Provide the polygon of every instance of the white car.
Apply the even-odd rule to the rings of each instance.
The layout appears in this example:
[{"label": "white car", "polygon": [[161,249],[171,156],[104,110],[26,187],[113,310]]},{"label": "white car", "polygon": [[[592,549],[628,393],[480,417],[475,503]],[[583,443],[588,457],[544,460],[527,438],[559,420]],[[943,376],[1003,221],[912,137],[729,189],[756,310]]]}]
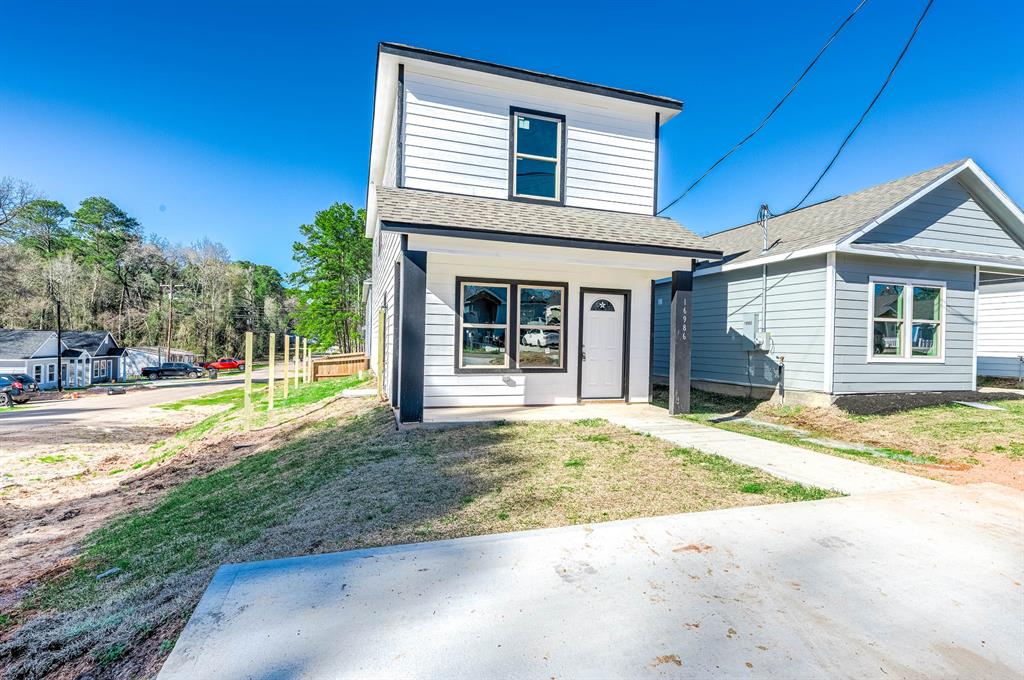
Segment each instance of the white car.
[{"label": "white car", "polygon": [[553,332],[542,330],[544,329],[530,329],[523,334],[522,341],[525,345],[540,347],[557,347],[559,343],[558,334]]}]

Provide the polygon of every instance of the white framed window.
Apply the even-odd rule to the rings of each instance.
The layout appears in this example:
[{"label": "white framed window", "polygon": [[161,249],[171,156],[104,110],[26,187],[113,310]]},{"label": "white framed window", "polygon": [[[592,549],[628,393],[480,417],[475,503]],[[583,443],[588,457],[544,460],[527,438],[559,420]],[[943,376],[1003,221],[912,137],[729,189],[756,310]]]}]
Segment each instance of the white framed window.
[{"label": "white framed window", "polygon": [[474,369],[505,369],[509,368],[508,338],[510,334],[510,321],[509,308],[511,285],[506,283],[459,281],[461,325],[461,336],[458,348],[458,367]]},{"label": "white framed window", "polygon": [[564,128],[566,119],[561,115],[512,108],[510,112],[511,120],[510,151],[510,173],[511,177],[510,198],[524,199],[556,203],[561,203],[563,199]]},{"label": "white framed window", "polygon": [[34,380],[37,384],[42,382],[42,366],[37,364],[33,369],[33,374]]},{"label": "white framed window", "polygon": [[47,364],[47,382],[55,382],[56,376],[56,364]]},{"label": "white framed window", "polygon": [[943,282],[875,277],[870,277],[869,282],[868,361],[873,362],[940,362],[944,362],[945,314],[946,287]]}]

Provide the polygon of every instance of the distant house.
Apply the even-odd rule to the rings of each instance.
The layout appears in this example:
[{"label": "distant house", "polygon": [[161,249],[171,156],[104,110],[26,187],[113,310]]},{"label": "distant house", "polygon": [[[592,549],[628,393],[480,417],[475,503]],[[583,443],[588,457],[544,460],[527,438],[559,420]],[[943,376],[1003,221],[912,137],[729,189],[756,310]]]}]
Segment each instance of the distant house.
[{"label": "distant house", "polygon": [[192,364],[196,362],[197,357],[196,353],[181,349],[172,347],[169,357],[166,348],[151,346],[125,347],[122,362],[124,377],[139,377],[143,368],[159,365],[166,362],[182,362]]},{"label": "distant house", "polygon": [[108,331],[63,331],[59,348],[55,331],[19,329],[0,329],[0,372],[23,373],[31,375],[43,389],[57,388],[57,370],[61,371],[61,381],[65,387],[85,387],[93,384],[116,381],[124,378],[122,360],[123,350]]},{"label": "distant house", "polygon": [[[966,159],[767,219],[767,248],[761,224],[753,223],[707,236],[708,242],[725,253],[723,260],[702,265],[694,272],[692,374],[695,386],[713,391],[768,396],[781,390],[814,402],[849,394],[973,390],[979,374],[1017,375],[1019,356],[1024,354],[1024,214],[972,160]],[[667,316],[656,311],[666,296],[664,283],[655,295],[655,320],[662,323],[661,333],[655,332],[655,374],[666,369]]]}]

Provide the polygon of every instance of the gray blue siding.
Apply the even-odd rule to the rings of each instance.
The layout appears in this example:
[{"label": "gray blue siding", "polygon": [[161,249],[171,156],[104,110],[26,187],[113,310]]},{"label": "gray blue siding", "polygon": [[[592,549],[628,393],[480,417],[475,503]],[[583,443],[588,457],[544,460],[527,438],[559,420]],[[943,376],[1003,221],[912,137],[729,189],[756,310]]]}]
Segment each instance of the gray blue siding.
[{"label": "gray blue siding", "polygon": [[[862,256],[838,254],[836,266],[835,345],[833,391],[838,394],[855,393],[957,390],[971,390],[973,385],[974,359],[973,355],[975,275],[974,266],[952,264],[917,262]],[[868,319],[870,299],[869,280],[873,276],[946,282],[945,321],[945,358],[941,364],[909,360],[901,362],[868,362]]]},{"label": "gray blue siding", "polygon": [[1024,256],[1024,248],[984,211],[956,180],[949,180],[860,238],[856,243],[887,244],[896,244],[1017,257]]},{"label": "gray blue siding", "polygon": [[662,378],[667,382],[669,374],[670,334],[671,279],[656,283],[654,291],[653,314],[653,346],[652,375],[657,378]]},{"label": "gray blue siding", "polygon": [[753,315],[760,319],[762,286],[761,267],[755,267],[694,278],[692,379],[745,385],[776,386],[779,378],[778,357],[785,356],[786,389],[823,390],[825,322],[825,256],[783,263],[768,266],[767,330],[771,333],[773,345],[769,354],[757,349],[753,341],[755,326]]}]

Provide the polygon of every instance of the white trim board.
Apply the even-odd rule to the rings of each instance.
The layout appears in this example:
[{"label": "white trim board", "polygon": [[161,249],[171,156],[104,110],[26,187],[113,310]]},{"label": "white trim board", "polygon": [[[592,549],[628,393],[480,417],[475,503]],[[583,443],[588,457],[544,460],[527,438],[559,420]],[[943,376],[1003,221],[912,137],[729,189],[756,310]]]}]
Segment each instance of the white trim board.
[{"label": "white trim board", "polygon": [[825,334],[823,346],[823,389],[825,393],[831,394],[834,382],[835,316],[836,282],[836,252],[828,252],[826,256],[825,318]]},{"label": "white trim board", "polygon": [[[866,359],[867,364],[946,364],[947,308],[947,282],[903,277],[894,277],[874,275],[868,277],[867,294]],[[874,354],[873,340],[874,336],[874,288],[877,283],[899,285],[904,286],[904,318],[894,320],[904,326],[901,332],[904,351],[910,354],[898,356],[879,356]],[[941,310],[938,322],[940,348],[939,357],[913,357],[912,351],[913,307],[913,290],[915,286],[941,289]]]}]

